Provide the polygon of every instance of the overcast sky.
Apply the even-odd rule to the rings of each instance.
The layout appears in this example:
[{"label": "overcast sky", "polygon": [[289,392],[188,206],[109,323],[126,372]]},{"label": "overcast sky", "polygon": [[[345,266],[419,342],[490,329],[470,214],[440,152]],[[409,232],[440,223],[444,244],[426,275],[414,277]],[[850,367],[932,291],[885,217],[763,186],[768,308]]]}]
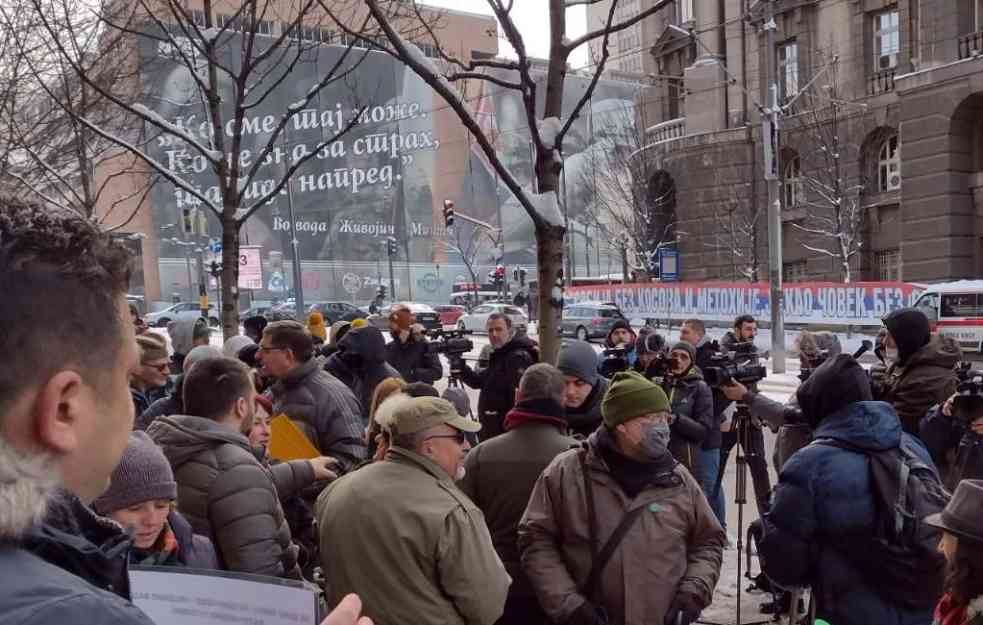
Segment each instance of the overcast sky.
[{"label": "overcast sky", "polygon": [[[541,58],[549,57],[549,34],[548,3],[544,0],[515,0],[512,12],[513,19],[522,35],[529,54]],[[486,0],[424,0],[427,5],[460,10],[486,15],[493,15]],[[568,10],[567,21],[568,37],[572,39],[586,33],[586,11],[583,5]],[[589,55],[586,43],[572,55],[570,60],[572,67],[580,67],[586,65]],[[500,28],[500,53],[504,56],[514,56],[514,52],[501,35]]]}]

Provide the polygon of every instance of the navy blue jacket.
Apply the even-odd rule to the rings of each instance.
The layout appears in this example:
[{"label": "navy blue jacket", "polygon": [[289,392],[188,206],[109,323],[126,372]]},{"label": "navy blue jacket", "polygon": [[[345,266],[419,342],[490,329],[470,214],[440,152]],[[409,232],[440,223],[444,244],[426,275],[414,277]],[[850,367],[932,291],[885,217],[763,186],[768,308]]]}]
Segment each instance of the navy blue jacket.
[{"label": "navy blue jacket", "polygon": [[[771,510],[766,516],[766,536],[760,548],[763,565],[769,576],[783,586],[811,585],[817,599],[817,616],[837,625],[921,625],[932,622],[932,611],[907,611],[889,602],[876,593],[837,548],[837,536],[874,534],[875,507],[866,455],[815,442],[795,453],[785,464],[775,491]],[[815,438],[833,438],[867,450],[876,451],[903,447],[911,450],[931,466],[929,454],[917,439],[903,432],[898,416],[890,404],[876,401],[864,401],[851,404],[823,418],[815,432]]]}]

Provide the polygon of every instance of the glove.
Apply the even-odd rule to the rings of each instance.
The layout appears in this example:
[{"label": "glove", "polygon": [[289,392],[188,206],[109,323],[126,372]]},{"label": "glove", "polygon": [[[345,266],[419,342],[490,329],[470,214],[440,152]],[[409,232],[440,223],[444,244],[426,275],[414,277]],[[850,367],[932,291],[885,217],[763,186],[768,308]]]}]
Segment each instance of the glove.
[{"label": "glove", "polygon": [[565,622],[564,625],[607,625],[607,620],[602,612],[591,601],[585,601],[581,606],[576,609]]},{"label": "glove", "polygon": [[689,625],[697,620],[703,608],[702,602],[695,596],[689,593],[681,592],[676,595],[672,602],[664,620],[664,625]]}]

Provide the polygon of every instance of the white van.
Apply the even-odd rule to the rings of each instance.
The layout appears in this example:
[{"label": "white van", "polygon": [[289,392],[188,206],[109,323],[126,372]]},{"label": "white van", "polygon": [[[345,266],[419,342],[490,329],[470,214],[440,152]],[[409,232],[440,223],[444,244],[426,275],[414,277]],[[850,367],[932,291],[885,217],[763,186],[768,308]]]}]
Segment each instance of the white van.
[{"label": "white van", "polygon": [[947,283],[928,285],[915,304],[915,307],[925,313],[932,325],[932,330],[957,340],[963,351],[983,354],[983,280],[963,280]]}]

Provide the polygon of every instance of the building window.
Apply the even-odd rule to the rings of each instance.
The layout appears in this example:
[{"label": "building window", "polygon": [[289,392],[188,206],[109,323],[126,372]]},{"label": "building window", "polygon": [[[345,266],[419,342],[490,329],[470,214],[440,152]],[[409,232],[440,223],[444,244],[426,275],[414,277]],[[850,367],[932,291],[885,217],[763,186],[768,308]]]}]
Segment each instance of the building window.
[{"label": "building window", "polygon": [[882,281],[901,281],[901,269],[902,263],[900,250],[896,249],[879,251],[875,255],[875,259],[877,274],[877,280]]},{"label": "building window", "polygon": [[793,98],[798,92],[799,87],[798,58],[798,53],[797,44],[794,40],[778,45],[779,84],[781,101],[786,102]]},{"label": "building window", "polygon": [[194,24],[200,28],[205,28],[206,24],[204,11],[196,9],[190,10]]},{"label": "building window", "polygon": [[797,261],[783,264],[783,282],[790,283],[804,282],[808,281],[807,261]]},{"label": "building window", "polygon": [[693,0],[677,0],[677,10],[678,22],[681,24],[694,21]]},{"label": "building window", "polygon": [[896,68],[900,48],[899,25],[899,13],[897,8],[881,12],[873,15],[873,34],[874,68],[875,72]]},{"label": "building window", "polygon": [[800,163],[800,158],[796,155],[786,159],[783,170],[783,192],[784,208],[789,209],[793,208],[803,200],[802,193],[802,187]]},{"label": "building window", "polygon": [[882,143],[878,156],[878,191],[881,192],[899,190],[901,185],[899,142],[898,135],[893,135]]}]

